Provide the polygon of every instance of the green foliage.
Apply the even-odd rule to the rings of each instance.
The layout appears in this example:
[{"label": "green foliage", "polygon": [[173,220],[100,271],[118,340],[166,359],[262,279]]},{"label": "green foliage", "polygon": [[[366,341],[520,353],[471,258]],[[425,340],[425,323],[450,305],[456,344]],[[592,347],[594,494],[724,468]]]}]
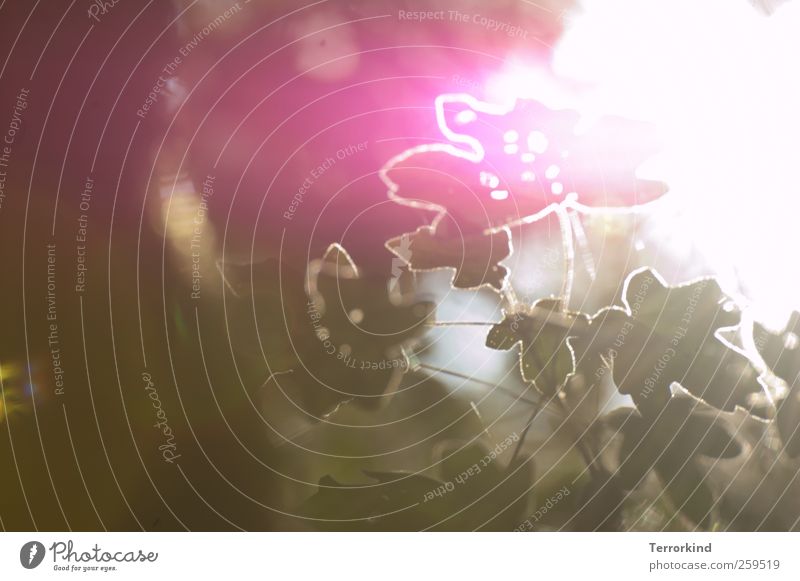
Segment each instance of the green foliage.
[{"label": "green foliage", "polygon": [[440,478],[432,478],[421,474],[365,470],[364,474],[372,481],[365,484],[343,484],[327,475],[320,480],[318,491],[299,507],[299,515],[314,519],[315,526],[328,530],[379,530],[383,531],[428,529],[433,530],[510,530],[525,518],[527,505],[527,493],[532,486],[530,470],[523,462],[515,461],[503,471],[496,460],[507,447],[499,444],[492,450],[480,443],[460,443],[445,449],[439,468]]},{"label": "green foliage", "polygon": [[401,259],[415,272],[442,269],[454,269],[455,273],[452,282],[453,287],[460,289],[471,289],[486,285],[499,290],[504,287],[509,270],[498,263],[511,254],[511,244],[508,230],[502,230],[489,234],[456,232],[455,235],[449,233],[441,221],[436,227],[422,226],[415,232],[389,240],[386,244],[387,248]]},{"label": "green foliage", "polygon": [[[800,315],[795,314],[786,329],[776,334],[756,322],[753,339],[767,369],[748,351],[741,307],[710,277],[670,286],[652,267],[635,270],[622,282],[621,304],[610,304],[591,314],[568,309],[569,297],[542,297],[527,304],[515,298],[506,267],[499,263],[511,254],[510,231],[470,232],[463,238],[453,235],[441,217],[433,224],[387,241],[387,247],[410,273],[452,269],[451,289],[490,288],[498,292],[505,310],[501,321],[487,324],[486,348],[519,352],[519,385],[536,388],[516,397],[517,404],[533,406],[528,426],[498,453],[476,406],[419,374],[414,350],[425,352],[424,338],[433,321],[434,303],[416,300],[412,280],[393,267],[392,280],[364,275],[341,245],[331,245],[322,258],[311,262],[305,277],[307,293],[283,298],[284,319],[291,330],[287,345],[269,348],[292,373],[280,379],[280,389],[301,403],[315,420],[337,412],[342,417],[368,419],[339,411],[351,403],[387,426],[401,419],[427,442],[417,457],[420,470],[396,471],[376,462],[349,462],[345,472],[332,460],[314,493],[300,500],[297,509],[307,527],[329,530],[537,530],[541,529],[610,530],[647,527],[653,521],[662,529],[713,529],[720,522],[720,487],[712,482],[713,467],[738,460],[745,449],[736,427],[744,414],[775,425],[789,456],[800,455],[800,406],[796,390],[800,373]],[[542,411],[558,418],[551,437],[572,440],[559,460],[571,475],[568,480],[535,471],[535,458],[524,444],[530,422],[543,428]],[[270,281],[248,289],[241,274],[224,273],[235,294],[232,311],[236,316],[275,295]],[[607,384],[634,404],[589,419],[576,411],[581,401]],[[566,490],[558,507],[535,506],[536,501],[552,503],[552,490]],[[348,430],[326,427],[323,433],[332,435]],[[770,377],[782,379],[784,389],[776,388]],[[402,408],[381,406],[386,401],[396,401]],[[406,382],[394,400],[387,398]],[[570,465],[580,456],[583,468]],[[398,365],[370,365],[382,361]]]},{"label": "green foliage", "polygon": [[705,482],[706,474],[702,464],[696,461],[699,456],[718,458],[734,458],[741,452],[741,447],[728,430],[724,420],[708,406],[688,396],[675,396],[670,399],[657,417],[652,420],[647,419],[634,410],[618,410],[606,417],[605,421],[623,436],[619,459],[618,481],[625,490],[633,490],[643,482],[650,471],[655,471],[676,507],[696,524],[708,526],[714,501],[711,491]]},{"label": "green foliage", "polygon": [[650,269],[633,272],[626,281],[624,296],[626,317],[614,316],[597,315],[595,325],[600,327],[593,338],[581,342],[586,350],[597,349],[612,368],[615,382],[620,392],[631,396],[638,408],[645,414],[658,414],[671,398],[671,383],[678,383],[694,395],[722,410],[732,411],[738,406],[749,409],[751,395],[763,392],[763,387],[749,359],[734,349],[721,335],[722,331],[734,329],[740,322],[740,312],[713,279],[703,279],[671,287],[666,285],[658,273]]},{"label": "green foliage", "polygon": [[503,320],[491,328],[486,339],[486,346],[498,350],[508,350],[520,344],[520,367],[524,381],[532,383],[545,395],[552,395],[562,388],[570,376],[575,373],[575,357],[573,349],[570,345],[570,338],[582,332],[588,327],[589,319],[583,315],[565,312],[561,301],[556,299],[542,299],[520,312],[506,314]]}]

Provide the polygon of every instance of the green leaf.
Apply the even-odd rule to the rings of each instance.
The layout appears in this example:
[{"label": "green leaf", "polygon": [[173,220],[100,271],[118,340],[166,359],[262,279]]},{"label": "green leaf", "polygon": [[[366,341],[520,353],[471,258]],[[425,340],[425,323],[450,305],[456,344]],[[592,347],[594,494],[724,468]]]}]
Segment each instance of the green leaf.
[{"label": "green leaf", "polygon": [[623,439],[620,451],[620,465],[616,474],[621,485],[628,490],[636,488],[651,470],[655,470],[676,507],[695,523],[706,526],[714,498],[705,482],[706,473],[696,459],[701,455],[724,459],[733,458],[741,452],[741,446],[730,433],[725,417],[702,402],[687,396],[677,396],[670,399],[660,414],[654,418],[642,416],[637,412],[616,410],[605,419],[605,423],[622,434]]},{"label": "green leaf", "polygon": [[511,244],[509,232],[505,230],[487,234],[456,231],[449,234],[443,222],[439,222],[437,226],[424,226],[412,233],[389,240],[386,244],[387,248],[408,265],[412,271],[428,271],[440,269],[454,269],[455,273],[452,282],[453,287],[461,289],[473,289],[487,285],[499,290],[504,286],[508,271],[500,262],[511,254]]},{"label": "green leaf", "polygon": [[527,518],[528,501],[532,487],[532,462],[518,457],[513,464],[508,466],[519,438],[515,433],[492,446],[479,443],[466,445],[457,443],[444,450],[441,468],[444,481],[453,485],[450,498],[452,514],[447,523],[443,523],[445,528],[459,530],[486,530],[511,531]]},{"label": "green leaf", "polygon": [[785,328],[777,333],[773,333],[758,322],[754,322],[754,342],[765,363],[771,368],[773,372],[790,386],[794,385],[800,375],[800,313],[793,312]]},{"label": "green leaf", "polygon": [[320,320],[315,329],[319,340],[328,340],[340,351],[359,353],[362,360],[375,361],[400,354],[402,344],[423,334],[434,310],[434,305],[429,302],[404,302],[399,304],[391,300],[384,284],[364,277],[344,248],[337,244],[332,244],[321,259],[309,264],[309,294],[311,301],[309,308],[320,314]]},{"label": "green leaf", "polygon": [[639,409],[645,414],[658,414],[670,399],[672,383],[677,383],[694,395],[721,410],[732,411],[738,406],[753,411],[752,396],[763,391],[757,372],[748,358],[722,337],[722,331],[735,329],[740,323],[740,312],[723,293],[715,280],[707,278],[676,286],[667,286],[655,270],[645,269],[633,272],[625,283],[624,297],[626,317],[606,316],[602,310],[592,320],[593,338],[579,337],[573,344],[582,351],[599,351],[612,368],[614,380],[620,392],[631,396]]},{"label": "green leaf", "polygon": [[788,390],[776,403],[777,410],[775,421],[787,454],[791,457],[800,456],[800,313],[794,312],[785,328],[781,332],[773,333],[758,323],[754,323],[754,342],[765,363],[770,367],[775,374],[786,382]]},{"label": "green leaf", "polygon": [[305,279],[308,289],[308,297],[303,288],[303,276],[293,276],[288,267],[275,261],[234,266],[226,264],[223,270],[224,279],[232,296],[230,300],[231,334],[237,351],[261,366],[260,379],[271,378],[268,388],[278,391],[278,397],[286,399],[311,418],[319,419],[347,400],[363,408],[376,409],[398,387],[403,376],[410,366],[405,350],[426,331],[434,309],[431,302],[414,302],[408,297],[390,297],[385,279],[367,277],[359,270],[343,246],[332,244],[322,258],[309,264]]},{"label": "green leaf", "polygon": [[520,366],[523,379],[527,382],[533,383],[543,395],[552,395],[560,390],[576,369],[575,355],[569,340],[588,326],[589,318],[583,314],[563,311],[561,301],[557,299],[543,299],[536,302],[530,307],[517,312],[506,313],[503,320],[491,328],[486,339],[486,346],[498,350],[509,350],[520,344]]},{"label": "green leaf", "polygon": [[662,455],[667,454],[674,460],[683,464],[698,455],[724,459],[734,458],[741,453],[741,445],[730,432],[731,427],[726,421],[725,415],[715,411],[704,403],[688,396],[676,396],[671,398],[660,414],[655,417],[642,416],[634,410],[624,412],[616,410],[604,418],[606,424],[621,433],[624,439],[620,455],[622,479],[630,488],[634,487],[644,474],[653,467]]},{"label": "green leaf", "polygon": [[714,500],[713,494],[706,483],[706,474],[694,462],[682,463],[673,457],[673,453],[667,453],[659,461],[656,466],[656,471],[665,487],[666,492],[678,510],[696,524],[706,528],[710,525]]},{"label": "green leaf", "polygon": [[527,515],[527,502],[532,480],[529,463],[515,462],[513,469],[505,467],[504,455],[511,457],[516,440],[510,436],[493,446],[454,442],[447,447],[441,464],[442,480],[415,473],[363,470],[370,482],[362,484],[342,484],[328,475],[320,480],[318,491],[297,508],[299,515],[311,519],[309,525],[320,530],[372,530],[379,531],[416,530],[513,530]]},{"label": "green leaf", "polygon": [[596,476],[592,477],[582,489],[577,505],[573,520],[573,529],[579,531],[619,531],[622,527],[623,510],[627,496],[626,492],[617,479],[607,473],[601,473]]},{"label": "green leaf", "polygon": [[397,388],[404,373],[410,366],[404,349],[425,332],[435,307],[431,302],[413,302],[407,299],[391,300],[385,282],[364,277],[343,247],[335,243],[329,247],[322,259],[309,264],[309,301],[307,309],[308,325],[315,337],[306,344],[298,342],[303,350],[303,370],[296,370],[332,393],[339,394],[334,399],[340,401],[349,400],[362,407],[375,408],[384,400],[384,396]]}]

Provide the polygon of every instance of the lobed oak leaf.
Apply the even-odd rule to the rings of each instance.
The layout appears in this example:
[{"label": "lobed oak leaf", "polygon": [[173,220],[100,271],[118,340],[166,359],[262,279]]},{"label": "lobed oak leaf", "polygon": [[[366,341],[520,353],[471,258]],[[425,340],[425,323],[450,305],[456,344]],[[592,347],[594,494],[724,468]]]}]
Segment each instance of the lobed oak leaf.
[{"label": "lobed oak leaf", "polygon": [[651,470],[655,471],[676,508],[695,523],[703,525],[708,523],[714,503],[713,495],[706,482],[707,468],[696,460],[702,456],[723,459],[733,458],[741,453],[741,446],[731,432],[725,416],[701,401],[685,395],[679,395],[671,398],[656,417],[643,416],[634,410],[627,409],[617,410],[606,416],[605,422],[622,435],[617,479],[625,489],[631,490],[640,485]]},{"label": "lobed oak leaf", "polygon": [[405,349],[424,332],[433,312],[433,305],[428,302],[414,302],[407,297],[390,298],[385,281],[364,276],[343,247],[335,243],[329,247],[322,258],[311,263],[306,273],[307,296],[303,289],[302,276],[290,277],[276,260],[242,265],[225,264],[221,269],[225,283],[232,295],[228,305],[229,327],[238,351],[265,368],[260,377],[268,376],[267,386],[314,420],[329,414],[346,400],[365,408],[376,408],[397,387],[410,365]]},{"label": "lobed oak leaf", "polygon": [[756,347],[764,361],[776,375],[786,382],[788,389],[776,402],[775,422],[788,455],[792,457],[800,456],[800,390],[800,339],[800,313],[793,312],[786,326],[782,331],[775,334],[759,323],[754,323],[754,340]]},{"label": "lobed oak leaf", "polygon": [[793,312],[787,324],[783,330],[777,333],[772,332],[758,322],[754,322],[754,339],[756,347],[765,362],[776,375],[785,381],[787,385],[792,386],[800,379],[800,313]]},{"label": "lobed oak leaf", "polygon": [[461,289],[474,289],[486,285],[498,290],[503,289],[509,270],[498,263],[510,255],[512,250],[510,236],[506,229],[491,233],[466,233],[450,234],[440,223],[436,226],[424,226],[411,233],[389,240],[386,244],[387,248],[407,264],[412,271],[428,271],[440,269],[454,269],[455,273],[452,280],[452,286]]},{"label": "lobed oak leaf", "polygon": [[550,298],[537,301],[528,308],[514,313],[506,313],[503,320],[491,328],[486,338],[486,346],[498,350],[508,350],[520,344],[520,366],[523,379],[527,382],[533,383],[540,392],[546,395],[552,395],[558,392],[575,372],[576,368],[575,353],[570,343],[571,339],[588,327],[590,320],[585,314],[562,311],[562,301]]},{"label": "lobed oak leaf", "polygon": [[580,337],[573,342],[583,350],[598,350],[612,369],[613,378],[620,392],[631,396],[641,412],[652,414],[660,412],[670,399],[672,382],[679,384],[693,395],[721,410],[732,411],[738,406],[753,412],[752,396],[763,391],[758,372],[747,357],[724,338],[724,332],[734,330],[740,323],[740,312],[722,291],[715,280],[708,278],[669,287],[655,270],[641,269],[632,273],[626,281],[623,293],[626,317],[614,316],[600,323],[601,312],[593,318],[595,334],[592,338]]},{"label": "lobed oak leaf", "polygon": [[564,203],[580,207],[632,207],[650,202],[662,196],[668,190],[662,182],[637,178],[636,168],[658,149],[650,125],[615,117],[600,118],[587,132],[576,132],[580,119],[576,111],[553,110],[532,99],[518,99],[510,107],[486,103],[464,94],[438,96],[435,109],[440,129],[449,142],[415,147],[392,158],[381,173],[392,198],[401,203],[448,214],[465,230],[495,228],[521,220],[531,220]]},{"label": "lobed oak leaf", "polygon": [[322,259],[310,263],[308,277],[309,294],[308,315],[317,342],[309,347],[311,354],[311,365],[305,367],[307,372],[320,383],[346,399],[352,398],[356,404],[367,407],[376,407],[383,397],[396,389],[403,374],[410,367],[405,348],[425,332],[435,310],[431,302],[414,302],[409,299],[393,300],[386,289],[385,281],[365,278],[344,248],[336,244],[330,246]]}]

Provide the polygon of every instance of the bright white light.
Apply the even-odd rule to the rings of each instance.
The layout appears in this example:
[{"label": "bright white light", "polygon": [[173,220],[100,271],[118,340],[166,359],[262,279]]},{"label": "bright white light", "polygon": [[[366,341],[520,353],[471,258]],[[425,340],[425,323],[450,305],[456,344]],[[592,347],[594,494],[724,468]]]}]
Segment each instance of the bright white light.
[{"label": "bright white light", "polygon": [[532,131],[528,136],[528,147],[532,152],[540,154],[545,152],[548,146],[548,139],[542,132],[538,131]]},{"label": "bright white light", "polygon": [[496,200],[504,200],[508,198],[509,194],[510,193],[506,190],[493,190],[490,194],[491,198],[495,199]]},{"label": "bright white light", "polygon": [[736,274],[755,303],[756,314],[774,321],[800,306],[800,266],[795,247],[800,198],[797,176],[800,160],[800,2],[788,2],[767,18],[743,0],[586,0],[570,22],[556,51],[554,67],[558,74],[587,85],[590,90],[579,92],[580,110],[600,115],[612,113],[656,123],[665,143],[657,174],[670,184],[671,192],[686,210],[679,237],[688,228],[723,280]]},{"label": "bright white light", "polygon": [[534,99],[552,108],[556,108],[563,105],[568,90],[562,82],[556,80],[542,68],[532,68],[524,57],[518,57],[512,54],[506,58],[502,72],[487,79],[484,88],[484,101],[512,106],[515,98],[527,98]]},{"label": "bright white light", "polygon": [[486,171],[481,171],[479,175],[481,185],[492,188],[496,188],[499,184],[499,180],[498,176]]},{"label": "bright white light", "polygon": [[472,122],[477,119],[477,115],[474,110],[466,109],[461,111],[456,114],[455,121],[459,124],[467,124]]}]

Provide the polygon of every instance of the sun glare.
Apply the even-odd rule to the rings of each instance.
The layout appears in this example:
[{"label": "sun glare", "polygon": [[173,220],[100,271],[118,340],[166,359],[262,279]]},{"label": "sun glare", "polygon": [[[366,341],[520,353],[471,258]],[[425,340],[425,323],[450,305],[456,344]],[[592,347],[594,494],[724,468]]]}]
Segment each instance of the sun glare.
[{"label": "sun glare", "polygon": [[685,208],[680,234],[688,231],[724,282],[740,284],[740,290],[753,301],[754,313],[778,325],[791,309],[800,309],[800,299],[793,290],[800,282],[800,266],[792,246],[800,203],[796,178],[800,153],[800,113],[800,4],[788,3],[767,17],[744,1],[587,0],[569,23],[554,56],[555,73],[584,87],[574,95],[581,111],[597,114],[614,114],[655,123],[665,146],[649,177],[657,177],[670,183],[671,195]]}]

